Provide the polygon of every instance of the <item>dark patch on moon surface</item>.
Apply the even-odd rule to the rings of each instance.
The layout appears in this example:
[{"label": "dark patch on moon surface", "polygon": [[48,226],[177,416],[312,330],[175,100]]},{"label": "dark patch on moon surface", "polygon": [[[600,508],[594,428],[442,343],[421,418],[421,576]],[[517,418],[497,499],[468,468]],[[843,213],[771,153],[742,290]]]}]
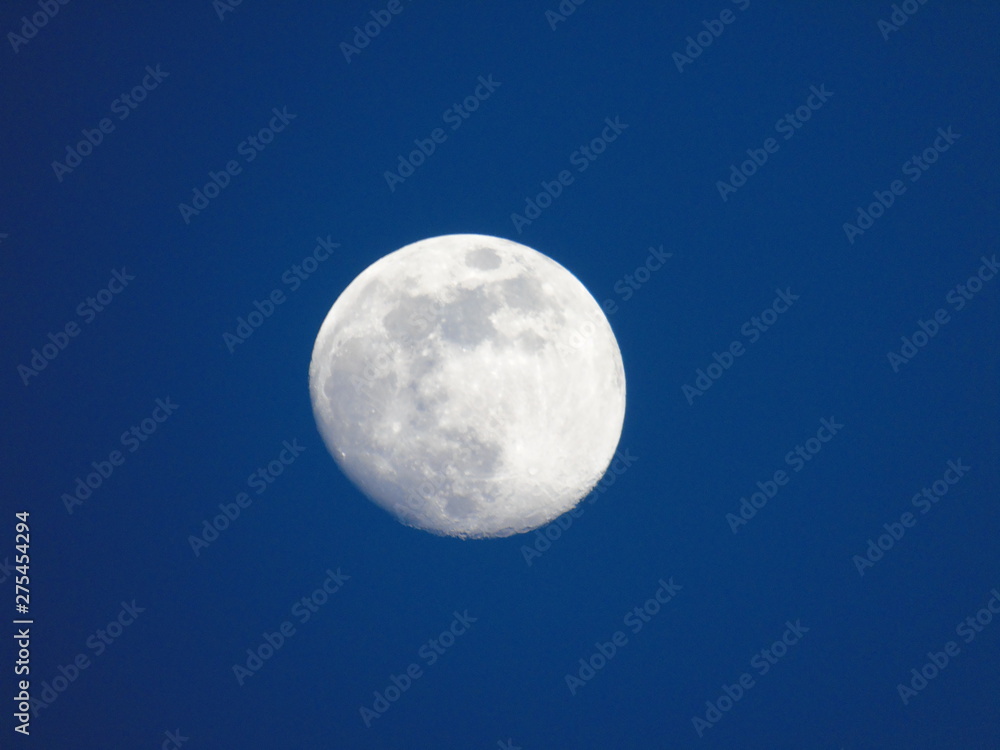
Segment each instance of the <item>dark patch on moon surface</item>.
[{"label": "dark patch on moon surface", "polygon": [[497,253],[491,248],[487,247],[478,247],[467,252],[465,258],[465,262],[468,266],[482,270],[493,270],[500,267],[501,263],[501,259]]}]

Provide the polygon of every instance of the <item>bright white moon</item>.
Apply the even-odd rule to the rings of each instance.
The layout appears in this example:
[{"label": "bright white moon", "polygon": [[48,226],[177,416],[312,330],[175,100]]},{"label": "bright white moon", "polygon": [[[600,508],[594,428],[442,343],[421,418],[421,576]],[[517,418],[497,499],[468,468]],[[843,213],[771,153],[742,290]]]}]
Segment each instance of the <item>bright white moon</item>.
[{"label": "bright white moon", "polygon": [[512,241],[481,235],[449,235],[418,241],[384,257],[365,269],[336,300],[317,335],[309,372],[313,411],[324,442],[345,473],[370,499],[408,525],[438,534],[467,538],[502,537],[535,529],[571,509],[592,489],[608,467],[620,439],[625,407],[625,373],[616,339],[597,302],[570,272],[543,254]]}]

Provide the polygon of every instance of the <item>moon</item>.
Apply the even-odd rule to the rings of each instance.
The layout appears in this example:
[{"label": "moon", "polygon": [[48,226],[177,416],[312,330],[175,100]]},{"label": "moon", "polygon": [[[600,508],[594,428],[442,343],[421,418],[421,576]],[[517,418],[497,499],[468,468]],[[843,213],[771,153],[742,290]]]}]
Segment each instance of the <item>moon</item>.
[{"label": "moon", "polygon": [[551,258],[520,243],[485,235],[459,234],[423,239],[382,257],[357,276],[332,305],[316,338],[309,370],[310,393],[317,426],[328,449],[349,479],[370,499],[403,523],[435,534],[463,538],[503,537],[534,530],[573,508],[598,483],[613,457],[621,435],[625,409],[625,375],[618,343],[598,303],[575,276]]}]

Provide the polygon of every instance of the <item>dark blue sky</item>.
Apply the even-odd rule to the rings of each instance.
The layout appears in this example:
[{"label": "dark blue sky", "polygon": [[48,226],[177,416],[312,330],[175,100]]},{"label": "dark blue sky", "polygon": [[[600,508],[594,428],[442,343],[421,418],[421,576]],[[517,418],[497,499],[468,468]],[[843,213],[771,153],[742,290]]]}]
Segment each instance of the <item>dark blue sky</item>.
[{"label": "dark blue sky", "polygon": [[[0,250],[4,369],[2,587],[13,614],[16,511],[30,513],[30,665],[31,737],[17,735],[9,699],[0,746],[59,748],[161,747],[208,748],[991,748],[999,743],[1000,596],[998,418],[998,7],[994,2],[784,3],[437,3],[184,2],[148,5],[17,0],[1,11]],[[629,394],[620,449],[635,458],[561,526],[502,540],[463,542],[405,528],[361,496],[328,456],[310,412],[307,373],[314,337],[336,296],[375,259],[416,240],[455,232],[512,238],[549,255],[574,273],[606,308],[622,352]],[[16,696],[17,627],[8,619],[2,689]],[[260,307],[272,312],[246,337],[237,322]],[[430,154],[411,171],[400,165],[422,142]]]}]

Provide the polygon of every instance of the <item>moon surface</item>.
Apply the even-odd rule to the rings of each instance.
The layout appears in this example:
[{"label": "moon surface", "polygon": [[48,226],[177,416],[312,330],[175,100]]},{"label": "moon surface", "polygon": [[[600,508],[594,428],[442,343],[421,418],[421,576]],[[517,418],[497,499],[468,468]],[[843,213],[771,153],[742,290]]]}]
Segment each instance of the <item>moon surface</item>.
[{"label": "moon surface", "polygon": [[406,246],[374,262],[343,291],[325,318],[315,342],[309,372],[312,405],[320,433],[339,466],[362,492],[405,524],[437,534],[465,538],[502,537],[533,530],[573,508],[600,480],[614,455],[621,433],[625,408],[625,376],[620,351],[606,316],[581,282],[560,264],[527,246],[496,237],[466,234],[433,237]]}]

